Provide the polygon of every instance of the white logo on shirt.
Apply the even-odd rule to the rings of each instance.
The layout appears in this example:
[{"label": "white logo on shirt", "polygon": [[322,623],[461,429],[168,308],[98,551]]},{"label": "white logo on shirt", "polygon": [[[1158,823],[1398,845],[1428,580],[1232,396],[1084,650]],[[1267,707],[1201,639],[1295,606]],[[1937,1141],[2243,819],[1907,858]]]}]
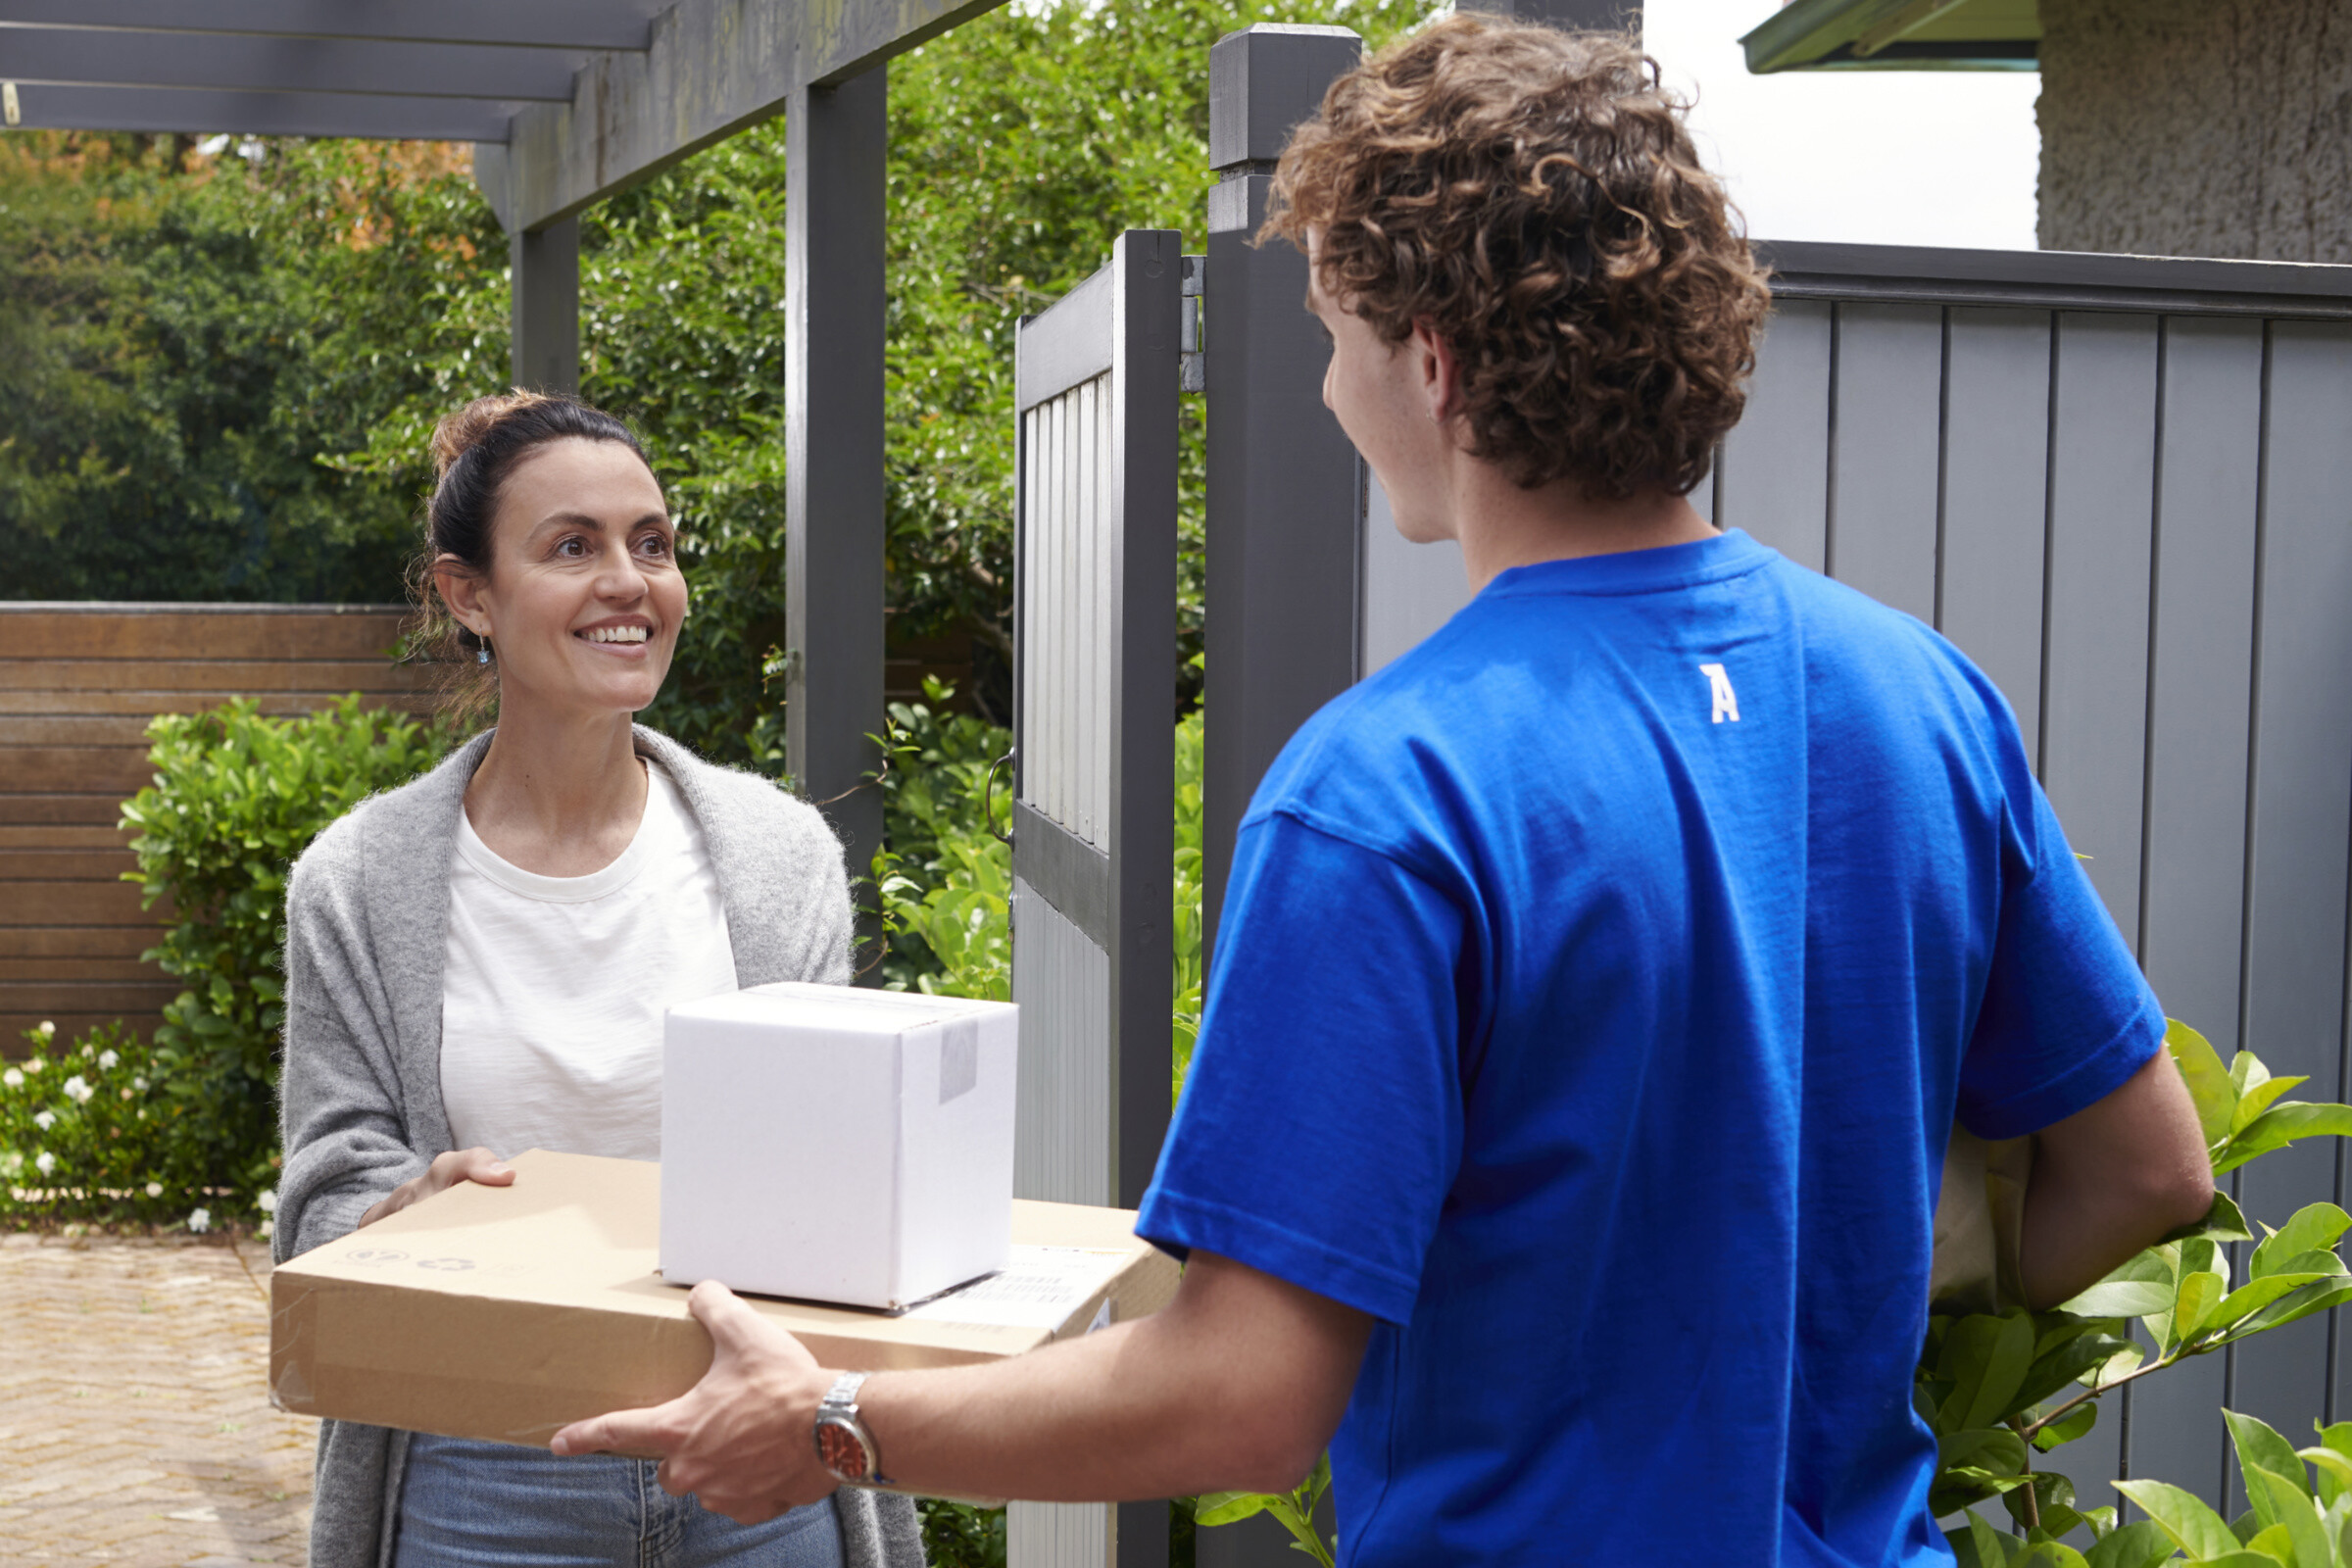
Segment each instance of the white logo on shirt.
[{"label": "white logo on shirt", "polygon": [[1724,664],[1711,662],[1699,665],[1700,670],[1709,678],[1713,706],[1711,722],[1720,723],[1728,719],[1737,723],[1740,717],[1734,689]]}]

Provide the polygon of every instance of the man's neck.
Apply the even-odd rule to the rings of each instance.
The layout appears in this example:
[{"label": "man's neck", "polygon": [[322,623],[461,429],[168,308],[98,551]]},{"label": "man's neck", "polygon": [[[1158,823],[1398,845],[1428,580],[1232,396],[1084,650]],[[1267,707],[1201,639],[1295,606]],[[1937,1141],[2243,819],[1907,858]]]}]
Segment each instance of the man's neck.
[{"label": "man's neck", "polygon": [[1450,513],[1474,593],[1505,569],[1544,562],[1653,549],[1717,537],[1719,531],[1683,497],[1652,486],[1621,501],[1589,498],[1574,480],[1563,480],[1529,491],[1520,488],[1488,464],[1469,459],[1457,466],[1449,491]]}]

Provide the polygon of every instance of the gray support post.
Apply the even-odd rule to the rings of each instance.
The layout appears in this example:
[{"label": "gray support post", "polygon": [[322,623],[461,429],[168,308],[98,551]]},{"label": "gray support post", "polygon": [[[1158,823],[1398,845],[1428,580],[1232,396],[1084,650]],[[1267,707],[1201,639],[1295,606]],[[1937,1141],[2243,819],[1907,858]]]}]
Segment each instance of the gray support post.
[{"label": "gray support post", "polygon": [[1462,0],[1459,9],[1550,23],[1566,28],[1611,30],[1630,27],[1638,36],[1642,24],[1642,0]]},{"label": "gray support post", "polygon": [[879,792],[865,783],[880,761],[870,739],[884,724],[884,272],[887,72],[879,68],[835,86],[794,90],[788,106],[787,552],[787,761],[798,789],[819,806],[844,844],[853,884],[867,876],[883,828]]},{"label": "gray support post", "polygon": [[540,229],[515,231],[510,238],[512,312],[511,367],[514,385],[541,392],[575,394],[579,383],[579,227],[577,218],[568,218]]},{"label": "gray support post", "polygon": [[1221,178],[1210,194],[1207,297],[1206,733],[1204,766],[1204,933],[1212,942],[1239,822],[1260,777],[1298,726],[1355,678],[1357,553],[1364,479],[1357,455],[1321,400],[1328,347],[1304,307],[1306,262],[1290,244],[1250,245],[1265,214],[1272,168],[1294,126],[1315,115],[1329,82],[1361,59],[1361,39],[1346,27],[1258,24],[1221,38],[1211,50],[1210,158]]}]

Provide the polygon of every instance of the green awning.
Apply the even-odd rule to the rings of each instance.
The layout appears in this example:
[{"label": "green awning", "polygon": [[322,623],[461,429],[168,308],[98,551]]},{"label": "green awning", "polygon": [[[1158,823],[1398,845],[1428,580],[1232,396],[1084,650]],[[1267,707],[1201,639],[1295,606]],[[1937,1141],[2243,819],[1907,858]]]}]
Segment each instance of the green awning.
[{"label": "green awning", "polygon": [[2035,70],[2040,30],[2037,0],[1793,0],[1741,38],[1751,74],[1768,74],[1796,70]]}]

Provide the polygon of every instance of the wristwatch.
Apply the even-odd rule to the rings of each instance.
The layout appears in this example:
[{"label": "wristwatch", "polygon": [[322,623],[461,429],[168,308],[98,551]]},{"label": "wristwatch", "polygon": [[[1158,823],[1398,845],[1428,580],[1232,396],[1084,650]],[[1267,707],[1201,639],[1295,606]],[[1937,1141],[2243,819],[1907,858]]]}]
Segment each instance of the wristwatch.
[{"label": "wristwatch", "polygon": [[896,1484],[881,1473],[877,1443],[860,1417],[855,1397],[868,1374],[849,1371],[838,1378],[821,1400],[813,1422],[813,1446],[819,1461],[839,1482],[861,1486],[886,1486]]}]

